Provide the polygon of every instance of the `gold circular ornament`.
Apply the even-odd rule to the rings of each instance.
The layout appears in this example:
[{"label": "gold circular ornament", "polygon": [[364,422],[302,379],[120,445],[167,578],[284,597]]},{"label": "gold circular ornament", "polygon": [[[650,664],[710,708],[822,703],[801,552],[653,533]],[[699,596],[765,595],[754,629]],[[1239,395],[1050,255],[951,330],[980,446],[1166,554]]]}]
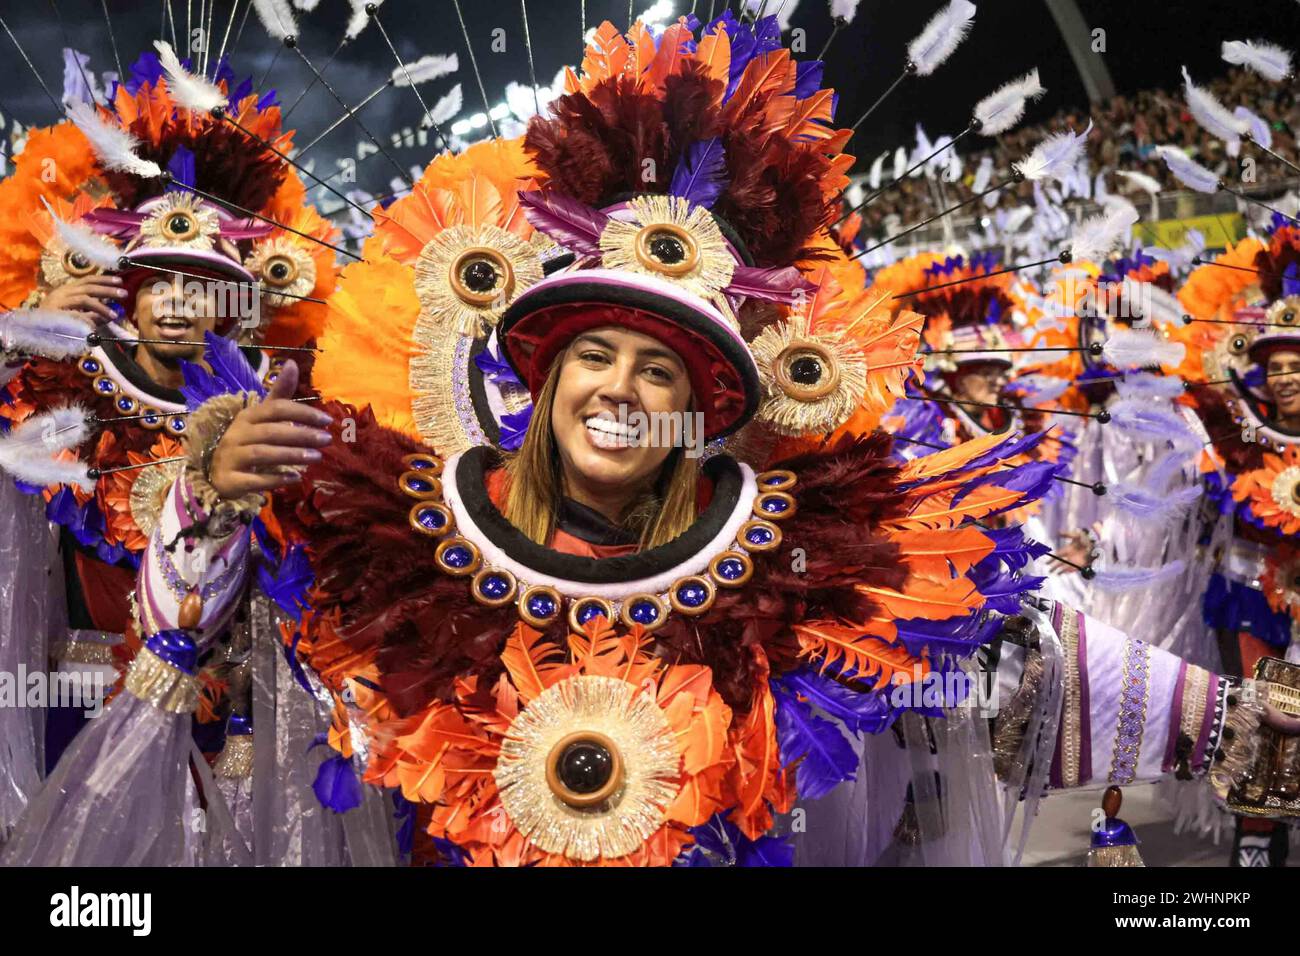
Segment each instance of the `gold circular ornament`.
[{"label": "gold circular ornament", "polygon": [[500,297],[509,297],[513,291],[514,281],[513,270],[507,258],[496,250],[486,246],[477,246],[465,250],[456,257],[449,269],[448,279],[455,294],[469,305],[481,308],[487,306]]},{"label": "gold circular ornament", "polygon": [[[708,612],[714,604],[717,592],[714,583],[710,578],[700,575],[693,575],[679,579],[672,584],[668,592],[670,605],[674,611],[689,616],[697,616]],[[688,589],[697,597],[702,590],[703,596],[695,603],[684,600],[681,592]]]},{"label": "gold circular ornament", "polygon": [[167,494],[176,478],[180,475],[185,465],[185,461],[175,461],[140,469],[131,486],[128,501],[130,513],[136,526],[145,537],[151,536],[163,511]]},{"label": "gold circular ornament", "polygon": [[779,527],[769,521],[761,519],[751,519],[742,525],[737,537],[739,543],[746,550],[752,553],[761,553],[775,550],[781,545],[782,533]]},{"label": "gold circular ornament", "polygon": [[489,607],[502,607],[515,601],[518,589],[518,582],[512,573],[504,569],[490,568],[483,568],[476,573],[471,583],[471,595],[477,603]]},{"label": "gold circular ornament", "polygon": [[557,618],[563,605],[563,598],[556,589],[543,585],[534,585],[525,589],[518,599],[518,613],[521,619],[531,626],[540,629],[545,629]]},{"label": "gold circular ornament", "polygon": [[317,278],[316,263],[308,251],[299,244],[285,237],[277,237],[257,244],[245,265],[262,285],[269,305],[276,308],[282,308],[294,304],[300,297],[309,296],[315,287]]},{"label": "gold circular ornament", "polygon": [[85,258],[81,253],[69,249],[62,254],[62,268],[70,277],[78,278],[90,275],[98,271],[98,267]]},{"label": "gold circular ornament", "polygon": [[475,544],[462,537],[451,537],[443,540],[436,548],[434,557],[437,564],[443,572],[457,577],[471,575],[477,571],[482,561],[481,553]]},{"label": "gold circular ornament", "polygon": [[444,466],[441,460],[431,455],[420,453],[406,455],[401,460],[406,469],[415,470],[432,477],[441,476]]},{"label": "gold circular ornament", "polygon": [[172,247],[178,246],[206,251],[214,250],[220,229],[220,220],[216,210],[208,206],[199,197],[183,192],[169,192],[140,225],[140,246],[147,248]]},{"label": "gold circular ornament", "polygon": [[415,502],[408,514],[408,521],[413,530],[430,537],[441,538],[453,531],[455,527],[454,515],[448,507],[438,502],[424,500]]},{"label": "gold circular ornament", "polygon": [[594,608],[596,613],[591,616],[603,616],[607,623],[614,624],[615,618],[612,603],[606,599],[593,597],[588,597],[575,600],[571,602],[568,614],[568,622],[571,630],[577,633],[582,633],[584,625],[582,618],[590,609]]},{"label": "gold circular ornament", "polygon": [[699,247],[694,238],[683,226],[673,223],[648,224],[640,229],[635,240],[635,251],[639,263],[647,269],[675,277],[688,274],[697,267],[700,257]]},{"label": "gold circular ornament", "polygon": [[867,363],[860,350],[837,331],[811,332],[806,316],[794,315],[786,322],[772,324],[757,336],[751,346],[759,369],[764,399],[757,416],[781,435],[795,436],[830,432],[844,423],[855,412],[867,390]]},{"label": "gold circular ornament", "polygon": [[[653,694],[615,677],[576,675],[554,684],[529,702],[513,720],[502,743],[494,776],[506,815],[522,836],[539,849],[581,862],[616,859],[635,851],[666,822],[666,810],[677,796],[681,757],[675,737]],[[557,763],[566,753],[573,759],[576,747],[588,750],[576,768]],[[600,803],[589,803],[591,795],[599,793]]]},{"label": "gold circular ornament", "polygon": [[143,427],[150,430],[154,430],[161,429],[165,422],[165,417],[161,410],[149,405],[141,405],[138,413],[141,417],[140,422]]},{"label": "gold circular ornament", "polygon": [[786,492],[777,491],[763,492],[756,496],[752,508],[753,515],[757,518],[772,521],[782,521],[794,515],[797,509],[797,505],[793,496]]},{"label": "gold circular ornament", "polygon": [[596,731],[576,731],[564,737],[553,746],[547,758],[547,783],[553,793],[568,806],[581,809],[599,806],[613,796],[623,784],[623,770],[620,751],[612,739]]},{"label": "gold circular ornament", "polygon": [[647,592],[632,595],[623,600],[620,617],[625,626],[630,627],[638,625],[648,632],[656,630],[666,623],[668,615],[667,606],[658,596]]},{"label": "gold circular ornament", "polygon": [[760,472],[755,477],[756,485],[764,491],[787,491],[797,484],[797,476],[793,471],[782,469]]},{"label": "gold circular ornament", "polygon": [[423,247],[415,263],[415,290],[422,307],[422,314],[451,327],[460,335],[475,336],[491,329],[515,296],[542,279],[543,273],[540,257],[532,245],[513,233],[494,225],[487,224],[477,227],[453,226],[441,231]]},{"label": "gold circular ornament", "polygon": [[1266,321],[1271,325],[1289,327],[1295,327],[1300,326],[1300,296],[1288,296],[1270,305],[1266,315]]},{"label": "gold circular ornament", "polygon": [[442,493],[442,484],[439,478],[429,474],[422,470],[414,469],[403,472],[398,479],[399,488],[408,496],[421,500],[432,500],[440,498]]},{"label": "gold circular ornament", "polygon": [[719,587],[732,588],[740,588],[751,579],[754,572],[754,566],[751,558],[745,553],[741,551],[729,550],[714,557],[710,562],[708,570],[712,579]]}]

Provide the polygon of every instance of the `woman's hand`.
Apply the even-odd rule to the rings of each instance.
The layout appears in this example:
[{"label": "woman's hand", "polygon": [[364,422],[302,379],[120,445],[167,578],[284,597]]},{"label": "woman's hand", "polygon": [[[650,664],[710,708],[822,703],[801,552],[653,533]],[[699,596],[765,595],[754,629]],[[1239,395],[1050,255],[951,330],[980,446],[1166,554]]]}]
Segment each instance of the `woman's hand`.
[{"label": "woman's hand", "polygon": [[73,279],[47,292],[40,301],[39,308],[67,312],[87,320],[92,327],[101,322],[111,321],[117,317],[107,303],[111,301],[122,301],[128,295],[119,276],[108,274],[99,274]]},{"label": "woman's hand", "polygon": [[267,396],[262,402],[241,411],[233,420],[213,452],[208,477],[212,486],[224,499],[233,500],[254,492],[266,492],[299,481],[302,469],[281,469],[276,466],[307,466],[322,459],[318,449],[331,443],[331,435],[326,429],[332,420],[327,413],[291,399],[297,387],[298,371],[296,364],[291,361],[285,363]]}]

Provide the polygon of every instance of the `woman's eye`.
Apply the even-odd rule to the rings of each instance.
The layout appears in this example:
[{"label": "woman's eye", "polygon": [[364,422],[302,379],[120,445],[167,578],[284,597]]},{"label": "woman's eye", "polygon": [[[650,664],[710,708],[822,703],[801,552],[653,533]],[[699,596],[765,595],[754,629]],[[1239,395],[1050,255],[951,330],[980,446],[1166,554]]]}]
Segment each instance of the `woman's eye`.
[{"label": "woman's eye", "polygon": [[648,366],[646,371],[651,377],[663,382],[669,382],[673,381],[673,375],[667,370],[661,367],[655,366]]},{"label": "woman's eye", "polygon": [[604,353],[597,351],[588,351],[580,354],[580,359],[583,361],[601,364],[606,363],[608,360]]}]

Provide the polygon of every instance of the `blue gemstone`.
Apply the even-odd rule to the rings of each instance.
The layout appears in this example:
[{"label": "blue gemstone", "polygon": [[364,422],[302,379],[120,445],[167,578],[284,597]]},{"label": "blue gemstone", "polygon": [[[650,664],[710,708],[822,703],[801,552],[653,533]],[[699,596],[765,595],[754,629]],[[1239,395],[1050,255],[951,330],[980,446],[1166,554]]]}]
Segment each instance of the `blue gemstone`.
[{"label": "blue gemstone", "polygon": [[147,424],[154,424],[162,421],[159,415],[150,414],[145,416],[142,420]]},{"label": "blue gemstone", "polygon": [[106,394],[110,394],[116,390],[115,385],[111,379],[103,378],[96,381],[96,387],[102,392]]},{"label": "blue gemstone", "polygon": [[580,605],[575,616],[579,624],[584,625],[597,616],[604,616],[605,612],[604,608],[599,604],[595,602],[587,602]]},{"label": "blue gemstone", "polygon": [[676,593],[679,603],[687,607],[694,608],[702,606],[708,598],[708,590],[697,582],[691,582],[678,588]]},{"label": "blue gemstone", "polygon": [[785,499],[773,497],[765,499],[761,505],[761,509],[767,513],[778,514],[785,512],[788,508],[789,504]]},{"label": "blue gemstone", "polygon": [[446,516],[440,509],[432,508],[425,508],[417,512],[417,520],[419,524],[427,529],[436,531],[442,528],[446,523]]},{"label": "blue gemstone", "polygon": [[413,476],[407,479],[407,487],[411,490],[419,492],[427,492],[433,489],[433,485],[427,480],[417,476]]},{"label": "blue gemstone", "polygon": [[775,475],[769,476],[764,479],[765,484],[772,485],[777,485],[786,480],[784,476]]},{"label": "blue gemstone", "polygon": [[124,412],[130,412],[134,406],[134,400],[127,396],[123,396],[118,399],[116,404],[119,409]]},{"label": "blue gemstone", "polygon": [[534,618],[543,619],[552,617],[557,611],[557,606],[555,600],[547,594],[533,594],[527,602],[528,611]]},{"label": "blue gemstone", "polygon": [[472,561],[473,557],[469,549],[458,545],[446,549],[443,553],[443,562],[450,567],[459,569],[469,566]]},{"label": "blue gemstone", "polygon": [[750,544],[757,545],[763,545],[771,543],[774,539],[773,532],[768,528],[760,526],[750,528],[746,535],[746,539]]},{"label": "blue gemstone", "polygon": [[175,431],[183,431],[186,426],[186,421],[184,417],[178,417],[171,418],[170,425],[171,429]]},{"label": "blue gemstone", "polygon": [[716,567],[717,571],[720,576],[729,580],[736,580],[743,576],[745,572],[745,564],[738,558],[730,557],[724,559],[718,563]]},{"label": "blue gemstone", "polygon": [[479,587],[480,593],[489,599],[498,600],[504,598],[510,591],[510,581],[502,575],[492,574],[484,577],[481,581]]},{"label": "blue gemstone", "polygon": [[654,603],[647,601],[639,601],[632,605],[629,615],[634,622],[646,626],[653,624],[659,618],[659,611]]},{"label": "blue gemstone", "polygon": [[82,367],[86,372],[96,373],[100,371],[101,367],[99,362],[94,359],[85,359],[82,363]]},{"label": "blue gemstone", "polygon": [[422,470],[434,468],[433,462],[426,459],[415,459],[410,462],[410,468],[414,470]]}]

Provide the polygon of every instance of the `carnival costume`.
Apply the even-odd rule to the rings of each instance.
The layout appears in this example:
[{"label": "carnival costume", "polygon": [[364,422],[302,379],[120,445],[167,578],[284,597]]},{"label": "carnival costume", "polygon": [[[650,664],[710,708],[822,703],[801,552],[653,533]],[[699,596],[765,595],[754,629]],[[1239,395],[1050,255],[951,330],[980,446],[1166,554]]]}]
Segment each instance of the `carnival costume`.
[{"label": "carnival costume", "polygon": [[[521,140],[493,140],[434,160],[407,196],[376,212],[375,231],[333,295],[315,378],[334,420],[334,444],[272,503],[285,540],[305,544],[313,577],[301,623],[285,627],[281,647],[262,647],[334,711],[315,791],[353,829],[377,787],[396,792],[415,861],[483,865],[644,865],[905,860],[1001,862],[1015,799],[1059,787],[1205,774],[1224,791],[1253,755],[1261,696],[1063,607],[1021,603],[1032,582],[1018,573],[1038,550],[1016,530],[985,523],[1042,495],[1056,465],[1027,459],[1039,437],[988,435],[904,464],[878,424],[916,363],[922,316],[885,308],[827,233],[851,161],[817,62],[798,64],[781,44],[776,17],[742,25],[729,14],[702,29],[685,18],[656,36],[639,24],[625,36],[608,23],[596,30],[579,73]],[[680,537],[646,550],[567,503],[543,546],[505,520],[503,450],[517,446],[554,360],[578,334],[613,325],[667,344],[685,365],[709,447],[696,520]],[[140,572],[139,605],[151,676],[173,674],[162,708],[192,680],[193,655],[221,637],[253,574],[247,522],[262,504],[214,497],[206,469],[222,423],[256,396],[237,386],[206,401]],[[67,828],[101,797],[68,772],[74,795],[41,795],[7,862],[50,860]],[[1009,702],[992,727],[954,691],[980,651],[993,656]],[[277,743],[266,731],[285,702],[254,688],[253,766]],[[797,806],[826,823],[781,839],[781,816]],[[254,843],[284,820],[260,813],[254,772]],[[172,565],[165,541],[197,558]],[[114,842],[85,835],[87,857]],[[107,764],[83,754],[86,779]],[[1003,807],[994,773],[1010,782]]]},{"label": "carnival costume", "polygon": [[[292,134],[282,130],[275,95],[260,96],[220,63],[210,90],[222,107],[220,115],[184,108],[173,95],[174,54],[144,53],[104,106],[74,102],[67,122],[31,133],[13,174],[0,185],[6,260],[0,273],[0,302],[11,311],[0,322],[11,373],[0,396],[0,424],[8,433],[0,461],[22,491],[5,517],[19,532],[36,502],[61,530],[67,628],[48,648],[61,670],[84,676],[94,669],[107,689],[118,683],[140,644],[131,608],[136,569],[158,522],[165,494],[185,457],[181,443],[214,379],[239,366],[247,388],[273,382],[285,355],[311,344],[319,334],[337,271],[331,250],[312,240],[333,238],[332,227],[306,203],[303,182],[273,151],[289,149]],[[181,389],[156,383],[133,357],[141,335],[131,320],[137,297],[151,281],[171,284],[174,276],[225,290],[223,316],[207,349],[207,368],[191,365]],[[105,272],[120,273],[127,293],[118,318],[98,325],[39,308],[47,293],[74,279]],[[0,787],[8,795],[34,792],[32,774],[44,775],[38,725],[24,737],[6,733],[11,757],[0,771],[25,785]],[[20,626],[16,616],[0,633],[3,652],[26,660],[30,672],[45,670],[44,629]],[[39,538],[16,532],[12,559],[4,563],[6,586],[48,564]],[[207,671],[199,719],[215,724],[225,720],[232,707],[223,697],[232,674]],[[77,707],[51,725],[47,759],[50,768],[84,721]],[[28,597],[14,599],[14,611],[64,617],[37,586]],[[22,811],[21,799],[0,815],[0,832]],[[60,171],[52,183],[41,172],[49,167]],[[267,559],[275,561],[275,543],[268,541]],[[33,742],[19,754],[18,740]]]}]

